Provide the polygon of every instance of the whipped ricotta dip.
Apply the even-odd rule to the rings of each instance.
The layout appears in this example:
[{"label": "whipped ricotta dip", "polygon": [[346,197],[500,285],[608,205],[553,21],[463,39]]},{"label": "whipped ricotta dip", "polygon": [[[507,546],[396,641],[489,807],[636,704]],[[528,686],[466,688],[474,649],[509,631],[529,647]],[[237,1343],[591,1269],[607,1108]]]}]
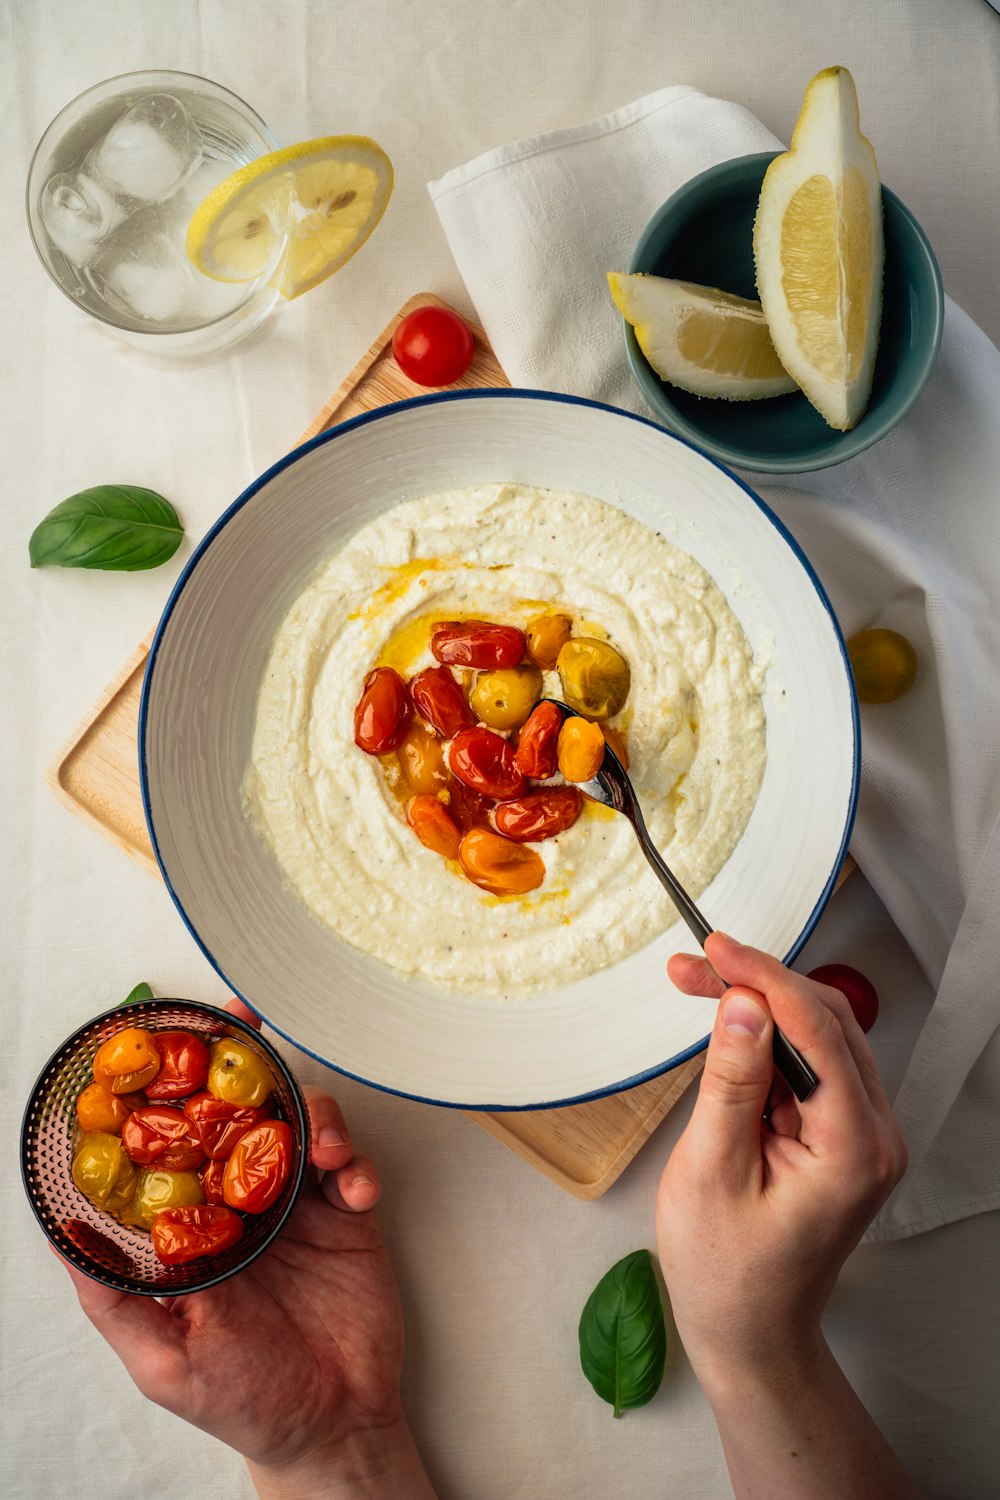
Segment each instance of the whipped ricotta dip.
[{"label": "whipped ricotta dip", "polygon": [[[497,898],[480,889],[415,837],[378,759],[354,744],[352,718],[367,674],[377,665],[393,666],[406,679],[433,662],[430,630],[441,620],[469,617],[522,626],[547,608],[572,615],[575,634],[608,638],[632,669],[629,699],[614,724],[626,734],[632,778],[653,840],[696,900],[737,846],[758,797],[766,759],[763,671],[721,589],[693,558],[619,508],[582,494],[495,483],[404,501],[362,528],[311,579],[278,628],[261,685],[244,795],[249,817],[299,898],[342,939],[396,969],[443,988],[499,999],[517,999],[605,968],[654,939],[677,919],[673,905],[646,863],[628,821],[588,801],[578,822],[557,837],[533,845],[547,868],[542,886],[524,896]],[[545,673],[545,692],[560,697],[558,675]]]}]

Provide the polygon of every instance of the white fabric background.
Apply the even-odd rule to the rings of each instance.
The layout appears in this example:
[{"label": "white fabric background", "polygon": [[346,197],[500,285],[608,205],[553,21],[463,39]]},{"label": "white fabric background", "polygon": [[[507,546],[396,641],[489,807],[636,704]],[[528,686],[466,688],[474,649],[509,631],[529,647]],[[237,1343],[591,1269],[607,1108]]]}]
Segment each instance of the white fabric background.
[{"label": "white fabric background", "polygon": [[[214,0],[0,3],[1,240],[5,284],[2,392],[5,539],[0,598],[5,789],[0,895],[4,921],[3,1104],[0,1492],[14,1500],[250,1495],[240,1460],[143,1401],[77,1311],[68,1281],[46,1252],[20,1192],[15,1147],[21,1105],[40,1064],[72,1027],[147,978],[157,991],[220,1001],[223,987],[192,946],[160,885],[56,805],[41,785],[45,762],[155,619],[191,546],[222,508],[296,437],[399,303],[424,288],[469,307],[424,184],[494,145],[594,117],[674,81],[741,102],[780,137],[787,137],[806,79],[833,61],[852,68],[883,172],[930,233],[951,295],[994,340],[1000,339],[998,18],[981,0],[751,0],[510,3],[288,0],[280,6]],[[660,1166],[688,1110],[678,1109],[611,1192],[594,1206],[567,1198],[462,1117],[388,1098],[328,1075],[365,1147],[378,1156],[387,1182],[383,1215],[406,1300],[411,1345],[405,1387],[412,1420],[443,1500],[558,1500],[607,1494],[709,1500],[729,1493],[711,1418],[675,1340],[662,1393],[650,1407],[615,1424],[576,1367],[575,1322],[591,1285],[616,1256],[652,1240],[652,1198]],[[286,141],[335,130],[368,131],[384,144],[397,166],[397,192],[378,234],[336,279],[276,316],[247,346],[196,364],[162,365],[118,344],[68,305],[36,263],[22,218],[23,183],[35,139],[66,100],[99,79],[144,65],[201,71],[242,93]],[[867,1247],[850,1260],[829,1312],[828,1331],[858,1389],[930,1495],[979,1500],[1000,1487],[995,1425],[1000,1379],[996,1344],[998,1215],[984,1215],[899,1244]],[[145,576],[29,571],[26,540],[40,515],[74,489],[115,478],[147,484],[175,500],[190,540],[170,566]],[[917,966],[862,878],[833,902],[804,958],[856,962],[879,984],[885,1010],[873,1041],[894,1084],[931,998]]]}]

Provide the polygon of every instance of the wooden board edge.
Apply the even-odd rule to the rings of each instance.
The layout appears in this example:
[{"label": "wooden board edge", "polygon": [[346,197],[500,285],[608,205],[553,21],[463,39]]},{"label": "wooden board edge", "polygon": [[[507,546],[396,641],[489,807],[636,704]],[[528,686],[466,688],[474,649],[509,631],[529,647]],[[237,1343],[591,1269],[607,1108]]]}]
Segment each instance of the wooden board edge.
[{"label": "wooden board edge", "polygon": [[45,773],[45,780],[51,792],[60,800],[78,806],[65,786],[62,777],[63,770],[83,739],[98,721],[148,656],[155,631],[150,633],[139,645],[81,719],[48,763]]}]

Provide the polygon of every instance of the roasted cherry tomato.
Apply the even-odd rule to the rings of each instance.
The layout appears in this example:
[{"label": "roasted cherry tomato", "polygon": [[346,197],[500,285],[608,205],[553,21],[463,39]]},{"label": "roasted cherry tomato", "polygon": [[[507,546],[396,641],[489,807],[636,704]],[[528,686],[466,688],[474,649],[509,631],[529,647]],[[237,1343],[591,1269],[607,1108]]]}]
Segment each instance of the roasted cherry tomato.
[{"label": "roasted cherry tomato", "polygon": [[76,1110],[78,1123],[83,1131],[119,1134],[123,1125],[133,1110],[145,1104],[145,1096],[140,1093],[132,1095],[116,1095],[99,1083],[91,1083],[83,1089],[77,1100]]},{"label": "roasted cherry tomato", "polygon": [[198,1173],[202,1188],[204,1200],[207,1204],[220,1205],[224,1204],[224,1187],[225,1159],[209,1159],[202,1167]]},{"label": "roasted cherry tomato", "polygon": [[523,665],[518,667],[479,672],[469,701],[479,719],[492,728],[509,730],[520,727],[528,718],[542,691],[542,679],[540,671],[532,665]]},{"label": "roasted cherry tomato", "polygon": [[420,841],[428,849],[447,858],[455,860],[458,856],[461,834],[449,812],[436,796],[422,795],[412,799],[406,807],[406,820]]},{"label": "roasted cherry tomato", "polygon": [[156,1076],[144,1089],[149,1100],[172,1100],[181,1099],[204,1087],[209,1065],[209,1050],[205,1042],[191,1032],[182,1030],[166,1030],[153,1033],[155,1044],[161,1056],[161,1066]]},{"label": "roasted cherry tomato", "polygon": [[196,1259],[221,1253],[237,1243],[243,1235],[243,1220],[228,1207],[206,1205],[172,1208],[157,1213],[150,1227],[153,1248],[159,1260],[167,1266],[180,1265]]},{"label": "roasted cherry tomato", "polygon": [[543,702],[536,706],[521,730],[515,755],[516,765],[523,775],[535,779],[544,780],[554,775],[557,769],[557,749],[558,739],[564,716],[561,710],[553,703]]},{"label": "roasted cherry tomato", "polygon": [[155,1078],[161,1066],[161,1057],[151,1032],[142,1028],[128,1027],[109,1038],[98,1050],[93,1063],[94,1080],[115,1094],[126,1094],[139,1091]]},{"label": "roasted cherry tomato", "polygon": [[858,1023],[864,1032],[870,1031],[878,1015],[879,1005],[877,991],[869,979],[858,970],[848,965],[834,963],[820,966],[809,972],[808,977],[821,983],[837,989],[845,996]]},{"label": "roasted cherry tomato", "polygon": [[422,670],[410,681],[410,690],[417,712],[445,739],[451,739],[461,728],[474,724],[475,717],[458,682],[448,666],[442,666]]},{"label": "roasted cherry tomato", "polygon": [[132,1198],[137,1186],[138,1174],[117,1135],[103,1132],[85,1133],[79,1141],[72,1165],[72,1180],[84,1195],[99,1208],[119,1217]]},{"label": "roasted cherry tomato", "polygon": [[564,786],[530,792],[518,799],[498,804],[492,813],[495,830],[506,838],[519,843],[536,842],[556,836],[573,825],[579,816],[583,802],[583,796],[575,786]]},{"label": "roasted cherry tomato", "polygon": [[445,764],[443,742],[430,730],[420,723],[413,722],[395,754],[404,780],[414,794],[434,794],[446,786],[449,778]]},{"label": "roasted cherry tomato", "polygon": [[263,1105],[277,1086],[274,1076],[267,1064],[248,1042],[226,1036],[212,1045],[207,1085],[209,1092],[228,1103],[258,1107]]},{"label": "roasted cherry tomato", "polygon": [[474,790],[452,776],[449,780],[447,810],[462,834],[474,827],[490,827],[490,815],[494,804],[493,800]]},{"label": "roasted cherry tomato", "polygon": [[570,717],[565,719],[558,736],[558,768],[568,782],[584,782],[594,778],[603,761],[606,741],[599,725],[579,717]]},{"label": "roasted cherry tomato", "polygon": [[610,719],[622,710],[628,696],[630,685],[630,669],[624,657],[607,642],[587,637],[578,637],[567,642],[558,653],[557,666],[562,686],[562,698],[575,713],[589,719]]},{"label": "roasted cherry tomato", "polygon": [[601,722],[599,726],[607,746],[611,749],[621,763],[623,769],[627,771],[629,767],[629,756],[626,742],[622,733],[613,726],[605,722]]},{"label": "roasted cherry tomato", "polygon": [[488,829],[474,828],[463,836],[459,856],[465,874],[476,885],[498,896],[522,894],[540,886],[545,876],[545,865],[538,854],[520,844],[515,843]]},{"label": "roasted cherry tomato", "polygon": [[570,638],[572,630],[572,620],[570,616],[560,613],[551,613],[538,616],[529,621],[526,631],[526,647],[529,658],[538,667],[544,670],[550,670],[555,668],[559,652]]},{"label": "roasted cherry tomato", "polygon": [[407,688],[399,674],[389,667],[378,667],[368,674],[365,680],[363,692],[354,713],[354,739],[359,748],[369,754],[382,755],[397,749],[403,738],[412,717],[412,706]]},{"label": "roasted cherry tomato", "polygon": [[196,1126],[182,1110],[166,1104],[152,1104],[134,1111],[121,1130],[122,1143],[131,1160],[141,1166],[156,1166],[175,1171],[187,1171],[195,1169],[203,1163],[206,1155]]},{"label": "roasted cherry tomato", "polygon": [[515,667],[522,661],[525,650],[524,633],[518,628],[472,620],[438,625],[431,634],[431,652],[440,663],[484,670]]},{"label": "roasted cherry tomato", "polygon": [[525,780],[516,763],[514,747],[506,740],[488,729],[479,726],[461,730],[450,745],[449,765],[453,775],[473,790],[498,800],[505,800],[519,796],[525,789]]},{"label": "roasted cherry tomato", "polygon": [[421,386],[438,387],[451,385],[464,374],[473,358],[475,345],[470,329],[460,316],[447,308],[430,306],[416,309],[401,320],[392,335],[392,350],[399,367],[408,378]]},{"label": "roasted cherry tomato", "polygon": [[206,1091],[197,1094],[186,1100],[183,1106],[184,1115],[190,1120],[204,1150],[211,1159],[222,1159],[228,1157],[240,1137],[270,1116],[268,1108],[235,1104],[219,1098]]},{"label": "roasted cherry tomato", "polygon": [[149,1230],[156,1214],[165,1209],[195,1205],[204,1202],[203,1188],[198,1174],[193,1171],[175,1171],[159,1168],[151,1168],[140,1171],[134,1196],[120,1215],[124,1223]]},{"label": "roasted cherry tomato", "polygon": [[227,1161],[224,1177],[224,1194],[226,1203],[232,1208],[252,1213],[264,1212],[278,1198],[290,1174],[293,1151],[293,1135],[288,1123],[280,1120],[273,1120],[257,1126],[240,1139]]},{"label": "roasted cherry tomato", "polygon": [[880,704],[895,701],[909,691],[916,679],[918,662],[914,648],[908,639],[897,632],[882,627],[859,632],[847,640],[847,648],[859,701],[868,704]]}]

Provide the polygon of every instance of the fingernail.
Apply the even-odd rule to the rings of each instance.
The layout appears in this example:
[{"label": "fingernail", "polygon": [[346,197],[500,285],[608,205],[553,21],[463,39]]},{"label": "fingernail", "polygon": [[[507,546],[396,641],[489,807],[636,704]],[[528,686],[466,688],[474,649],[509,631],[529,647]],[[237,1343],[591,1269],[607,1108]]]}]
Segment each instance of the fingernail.
[{"label": "fingernail", "polygon": [[721,1012],[722,1024],[729,1031],[751,1036],[756,1039],[761,1036],[766,1025],[767,1018],[759,1004],[748,996],[739,992],[731,992],[725,997]]},{"label": "fingernail", "polygon": [[366,1175],[358,1175],[352,1181],[352,1187],[357,1189],[367,1187],[372,1189],[375,1185],[371,1178]]},{"label": "fingernail", "polygon": [[325,1126],[320,1129],[317,1138],[317,1146],[324,1149],[332,1149],[346,1144],[346,1138],[335,1127]]}]

